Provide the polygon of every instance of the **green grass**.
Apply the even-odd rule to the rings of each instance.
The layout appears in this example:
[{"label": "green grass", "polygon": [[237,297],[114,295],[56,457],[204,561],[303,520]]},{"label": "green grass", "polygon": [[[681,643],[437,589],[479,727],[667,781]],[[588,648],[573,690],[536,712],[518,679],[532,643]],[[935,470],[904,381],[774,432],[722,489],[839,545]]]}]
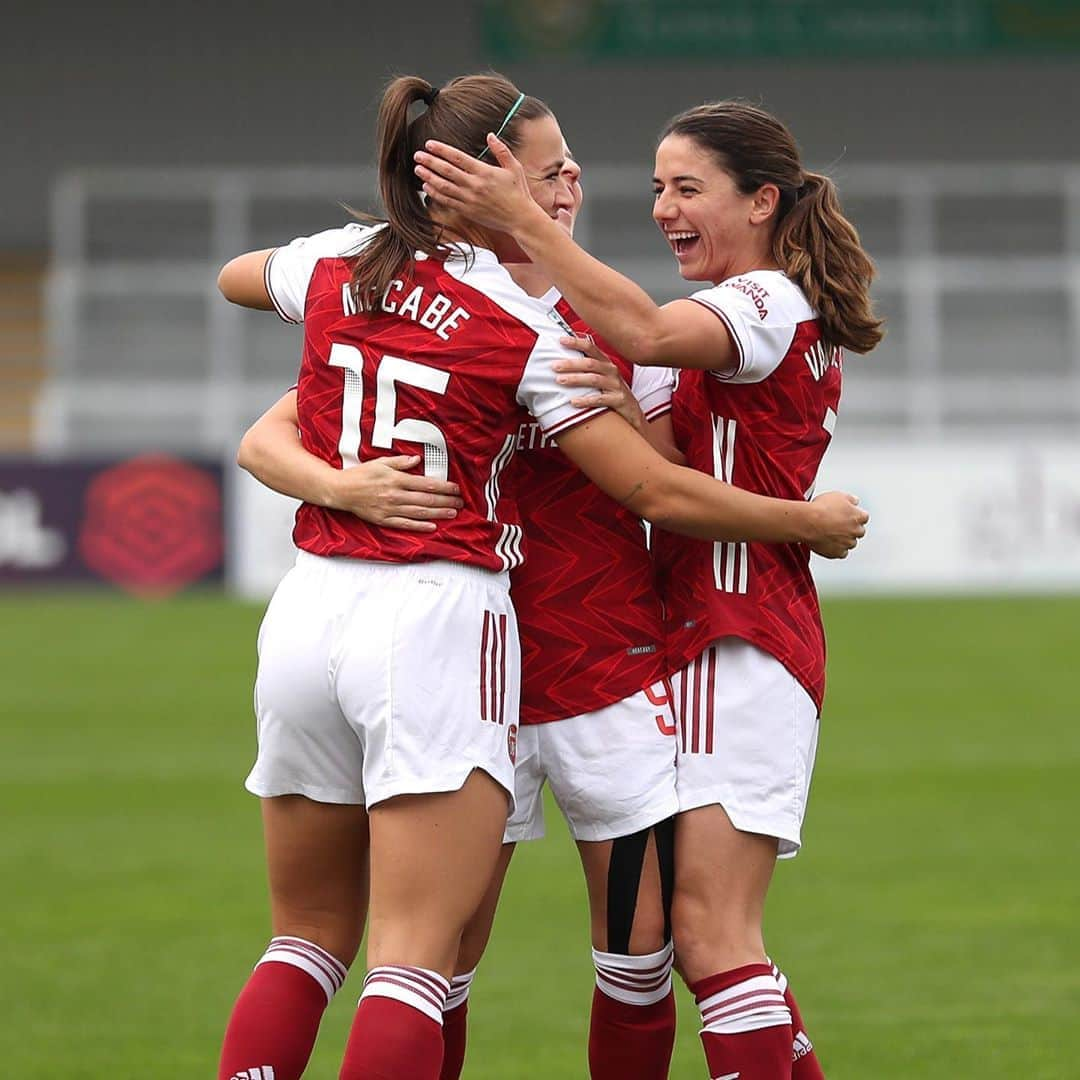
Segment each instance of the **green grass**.
[{"label": "green grass", "polygon": [[[1080,1075],[1070,1032],[1080,1011],[1080,684],[1080,599],[836,600],[829,602],[830,686],[803,856],[779,869],[768,912],[770,949],[790,975],[831,1080],[1061,1078]],[[258,609],[207,595],[148,605],[105,595],[15,595],[0,597],[0,947],[3,993],[0,1052],[5,1074],[25,1080],[212,1077],[222,1028],[235,993],[268,938],[257,807],[240,785],[255,746],[250,696]],[[514,861],[493,941],[473,993],[468,1078],[582,1077],[591,977],[583,887],[572,847],[557,816],[549,813],[549,840],[522,847]],[[309,1076],[333,1078],[360,981],[356,972],[328,1014]],[[704,1077],[691,1004],[682,996],[674,1077]]]}]

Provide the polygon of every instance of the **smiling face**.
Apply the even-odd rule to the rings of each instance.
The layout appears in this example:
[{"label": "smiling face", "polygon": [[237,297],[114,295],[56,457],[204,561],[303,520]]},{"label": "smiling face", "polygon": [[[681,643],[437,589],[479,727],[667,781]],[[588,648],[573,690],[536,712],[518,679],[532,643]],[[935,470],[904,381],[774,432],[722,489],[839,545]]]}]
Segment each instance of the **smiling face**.
[{"label": "smiling face", "polygon": [[677,259],[681,276],[686,280],[718,282],[752,269],[772,268],[776,265],[771,255],[771,238],[779,192],[775,185],[767,185],[748,195],[740,194],[732,176],[720,165],[716,157],[688,136],[673,134],[663,139],[656,152],[653,216]]},{"label": "smiling face", "polygon": [[556,119],[550,115],[522,121],[517,130],[513,152],[524,168],[533,199],[569,233],[580,202],[580,187],[577,183],[581,171],[569,157],[563,136]]}]

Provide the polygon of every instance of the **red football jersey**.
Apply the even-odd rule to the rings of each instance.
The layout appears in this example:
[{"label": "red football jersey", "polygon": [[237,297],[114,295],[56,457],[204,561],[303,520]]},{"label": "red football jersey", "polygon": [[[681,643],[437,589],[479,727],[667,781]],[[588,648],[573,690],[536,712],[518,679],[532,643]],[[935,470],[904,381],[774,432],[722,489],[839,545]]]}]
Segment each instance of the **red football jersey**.
[{"label": "red football jersey", "polygon": [[[739,353],[738,367],[731,372],[680,370],[673,397],[672,418],[677,442],[691,466],[746,490],[786,499],[809,498],[836,420],[842,381],[842,354],[824,345],[817,316],[798,287],[779,271],[755,271],[694,294],[692,299],[712,310],[726,325]],[[825,643],[817,596],[809,566],[807,546],[758,543],[710,543],[656,531],[654,545],[666,612],[668,657],[674,669],[688,663],[716,638],[733,635],[751,642],[779,659],[805,688],[821,710],[825,678]]]},{"label": "red football jersey", "polygon": [[551,362],[572,354],[558,343],[564,332],[513,281],[492,252],[481,249],[434,260],[418,255],[414,270],[392,281],[375,313],[357,313],[349,289],[349,259],[372,236],[374,229],[352,225],[293,242],[273,253],[266,265],[266,290],[284,319],[306,324],[298,385],[299,427],[304,448],[342,469],[379,456],[422,454],[424,474],[457,482],[465,505],[455,518],[428,535],[381,529],[346,513],[304,503],[298,511],[293,538],[298,547],[315,554],[400,562],[447,559],[505,571],[523,562],[520,519],[513,495],[504,490],[503,472],[514,455],[526,409],[548,437],[604,411],[599,408],[579,410],[568,403],[577,393],[556,384]]},{"label": "red football jersey", "polygon": [[[513,471],[528,554],[527,562],[512,573],[512,594],[518,617],[522,654],[521,724],[542,723],[591,712],[627,697],[664,677],[663,617],[642,521],[597,488],[560,451],[530,418],[519,430]],[[598,337],[597,344],[611,357],[650,421],[670,410],[672,374],[668,369],[635,368]],[[554,291],[544,298],[554,321],[581,337],[591,331]]]}]

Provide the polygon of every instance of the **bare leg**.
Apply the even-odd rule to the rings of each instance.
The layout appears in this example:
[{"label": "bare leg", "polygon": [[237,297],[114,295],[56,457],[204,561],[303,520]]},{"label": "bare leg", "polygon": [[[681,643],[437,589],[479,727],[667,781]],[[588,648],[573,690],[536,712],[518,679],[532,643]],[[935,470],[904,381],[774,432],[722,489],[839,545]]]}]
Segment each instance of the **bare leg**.
[{"label": "bare leg", "polygon": [[439,1080],[458,1080],[463,1068],[466,1051],[468,1028],[468,998],[473,976],[486,948],[492,929],[503,884],[515,847],[514,843],[506,843],[502,847],[492,880],[477,911],[466,926],[461,939],[455,970],[443,1015],[444,1055]]},{"label": "bare leg", "polygon": [[437,1080],[443,1059],[442,1015],[464,928],[488,891],[499,858],[507,810],[507,793],[486,772],[475,769],[458,792],[396,797],[371,808],[371,892],[367,979],[350,1037],[341,1074],[342,1080],[392,1078],[408,1075],[420,1080]]},{"label": "bare leg", "polygon": [[296,795],[264,799],[262,805],[269,874],[274,937],[236,1002],[225,1037],[218,1075],[224,1080],[260,1068],[282,1080],[296,1080],[302,1075],[312,1051],[324,1010],[342,983],[359,945],[367,900],[368,823],[364,807],[321,804]]},{"label": "bare leg", "polygon": [[272,927],[274,934],[302,937],[321,946],[348,966],[353,962],[362,937],[367,905],[368,879],[368,816],[363,806],[341,806],[314,802],[301,796],[286,796],[261,800],[270,885]]},{"label": "bare leg", "polygon": [[679,815],[676,830],[676,887],[673,911],[673,932],[680,968],[702,1011],[702,1041],[712,1075],[740,1074],[747,1080],[788,1080],[791,1076],[792,1034],[790,1013],[766,957],[762,932],[764,904],[775,865],[777,839],[736,830],[721,805],[709,805]]}]

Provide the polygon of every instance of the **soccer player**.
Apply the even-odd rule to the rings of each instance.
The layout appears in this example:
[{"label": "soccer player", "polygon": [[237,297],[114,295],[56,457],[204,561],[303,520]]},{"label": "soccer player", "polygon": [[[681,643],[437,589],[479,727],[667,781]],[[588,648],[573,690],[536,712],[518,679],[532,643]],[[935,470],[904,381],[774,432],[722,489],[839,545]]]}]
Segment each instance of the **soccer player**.
[{"label": "soccer player", "polygon": [[[499,169],[435,142],[415,156],[426,194],[451,209],[512,234],[526,253],[546,270],[582,317],[634,363],[680,367],[673,403],[673,428],[690,464],[704,472],[773,496],[809,495],[836,420],[844,349],[867,353],[883,336],[867,295],[873,269],[827,178],[804,170],[791,132],[771,114],[741,102],[718,102],[680,114],[663,131],[656,155],[654,215],[686,279],[712,283],[689,299],[658,307],[635,284],[586,254],[523,199],[521,173],[509,149],[489,133],[488,145]],[[712,1076],[759,1080],[822,1075],[786,980],[770,965],[763,942],[762,911],[776,859],[798,852],[824,689],[824,639],[806,546],[727,542],[707,544],[659,534],[656,551],[665,579],[669,650],[686,665],[674,680],[679,729],[674,938],[678,964],[701,1008],[703,1045]]]},{"label": "soccer player", "polygon": [[[386,225],[351,226],[236,259],[221,272],[223,292],[252,306],[269,305],[306,328],[297,400],[303,444],[333,467],[418,449],[426,475],[458,484],[464,506],[434,532],[391,531],[310,502],[300,506],[294,536],[301,554],[273,596],[260,632],[256,699],[260,751],[246,786],[262,798],[275,937],[233,1009],[219,1068],[221,1080],[272,1070],[276,1080],[301,1076],[323,1012],[359,946],[366,866],[370,865],[368,972],[340,1072],[343,1079],[439,1076],[443,1054],[442,1015],[464,926],[478,907],[498,860],[508,807],[513,808],[519,657],[507,572],[522,561],[520,523],[502,474],[515,449],[523,408],[597,484],[642,516],[710,538],[809,542],[838,557],[858,542],[866,516],[849,497],[830,494],[812,503],[755,496],[665,460],[618,415],[602,407],[574,407],[550,366],[565,355],[558,328],[512,280],[497,260],[521,260],[520,250],[504,233],[470,225],[419,194],[411,156],[428,137],[483,152],[484,131],[499,129],[518,150],[546,166],[525,182],[549,221],[569,212],[572,197],[562,175],[564,139],[550,110],[497,75],[457,78],[440,90],[416,76],[393,79],[380,104],[377,153]],[[410,107],[427,106],[410,121]]]},{"label": "soccer player", "polygon": [[[670,907],[675,789],[675,742],[667,691],[661,610],[641,521],[589,482],[530,419],[519,430],[516,456],[506,477],[516,485],[527,560],[510,574],[522,652],[521,702],[515,777],[515,812],[507,824],[502,855],[485,901],[466,929],[444,1016],[445,1056],[440,1080],[456,1079],[464,1061],[469,988],[489,937],[501,887],[516,841],[543,837],[542,787],[548,782],[577,842],[590,897],[595,979],[589,1042],[590,1075],[597,1080],[666,1078],[675,1035],[674,997],[671,985]],[[329,468],[300,445],[294,392],[288,394],[255,423],[242,441],[237,461],[268,485],[294,497],[343,505],[368,522],[432,531],[432,519],[451,519],[460,503],[454,485],[404,472],[419,459],[375,460],[345,471]],[[588,368],[588,374],[563,376],[593,388],[600,397],[571,401],[583,407],[603,403],[670,448],[671,372],[660,368],[632,368],[619,357],[613,363],[593,344],[589,363],[562,361],[555,370]],[[510,274],[568,334],[588,332],[534,264],[507,265]],[[574,199],[570,216],[558,219],[570,231],[582,200],[579,166],[568,155],[562,170]],[[523,160],[531,173],[543,163]]]}]

